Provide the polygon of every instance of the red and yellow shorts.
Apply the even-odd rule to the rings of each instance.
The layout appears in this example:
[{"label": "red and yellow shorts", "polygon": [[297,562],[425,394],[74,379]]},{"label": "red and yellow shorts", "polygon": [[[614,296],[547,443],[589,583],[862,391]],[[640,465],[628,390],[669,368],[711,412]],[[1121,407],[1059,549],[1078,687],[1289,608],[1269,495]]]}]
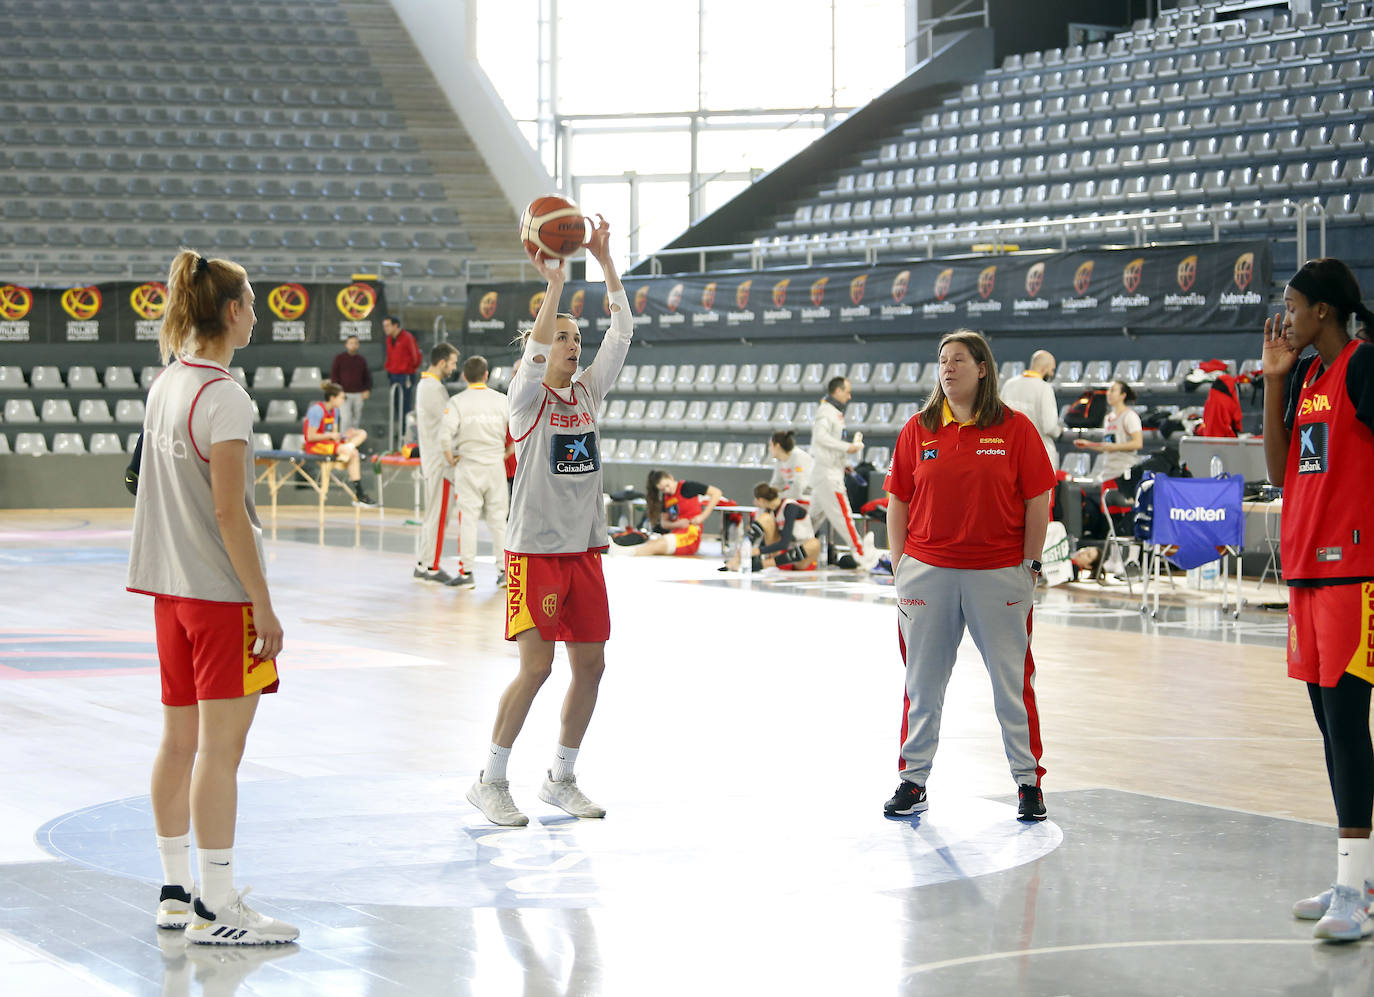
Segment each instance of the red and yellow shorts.
[{"label": "red and yellow shorts", "polygon": [[505,636],[509,641],[528,629],[536,628],[545,641],[605,642],[610,636],[609,607],[599,551],[589,551],[584,554],[556,555],[518,554],[506,552],[507,603]]},{"label": "red and yellow shorts", "polygon": [[701,526],[693,524],[684,529],[667,534],[677,545],[673,552],[673,556],[687,556],[694,555],[698,552],[702,535]]},{"label": "red and yellow shorts", "polygon": [[1313,587],[1289,587],[1288,647],[1287,652],[1289,676],[1298,680],[1333,688],[1347,672],[1374,684],[1374,583],[1366,582]]},{"label": "red and yellow shorts", "polygon": [[332,441],[318,441],[316,442],[305,442],[303,449],[305,453],[316,455],[331,456],[336,455],[339,444]]},{"label": "red and yellow shorts", "polygon": [[258,636],[254,625],[251,605],[174,598],[157,596],[154,603],[155,628],[162,683],[162,702],[168,706],[191,706],[201,700],[241,698],[256,692],[277,692],[279,681],[274,660],[258,661],[251,652]]}]

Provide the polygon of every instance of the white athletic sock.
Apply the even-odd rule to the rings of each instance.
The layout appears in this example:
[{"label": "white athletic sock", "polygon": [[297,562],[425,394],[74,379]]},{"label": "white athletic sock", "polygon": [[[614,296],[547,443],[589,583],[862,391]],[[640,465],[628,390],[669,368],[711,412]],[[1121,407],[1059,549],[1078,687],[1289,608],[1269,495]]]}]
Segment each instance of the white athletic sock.
[{"label": "white athletic sock", "polygon": [[556,750],[554,763],[551,773],[551,778],[555,781],[565,781],[572,778],[575,764],[579,749],[567,747],[559,743]]},{"label": "white athletic sock", "polygon": [[227,849],[199,849],[198,854],[201,879],[201,897],[203,905],[212,912],[216,912],[226,904],[233,893],[233,848]]},{"label": "white athletic sock", "polygon": [[488,784],[507,779],[506,770],[511,748],[501,746],[493,742],[489,748],[486,766],[481,776],[481,781]]},{"label": "white athletic sock", "polygon": [[1362,890],[1364,881],[1368,873],[1371,853],[1369,838],[1338,838],[1338,861],[1337,884]]},{"label": "white athletic sock", "polygon": [[193,888],[194,881],[190,864],[190,853],[191,839],[188,833],[179,836],[169,837],[157,836],[157,846],[163,870],[163,884],[179,886],[189,892]]}]

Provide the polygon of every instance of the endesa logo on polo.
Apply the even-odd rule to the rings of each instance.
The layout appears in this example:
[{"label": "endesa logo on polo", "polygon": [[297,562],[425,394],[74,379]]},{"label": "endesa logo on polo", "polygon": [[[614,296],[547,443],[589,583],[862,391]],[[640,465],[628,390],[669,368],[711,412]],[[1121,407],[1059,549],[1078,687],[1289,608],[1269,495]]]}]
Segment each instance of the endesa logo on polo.
[{"label": "endesa logo on polo", "polygon": [[982,269],[979,273],[977,287],[979,300],[975,301],[971,300],[966,303],[966,312],[970,315],[981,315],[1000,312],[1002,308],[1002,302],[992,298],[996,283],[997,265],[991,265]]},{"label": "endesa logo on polo", "polygon": [[954,303],[945,301],[952,287],[954,272],[954,268],[945,268],[938,272],[932,287],[932,294],[936,300],[924,304],[922,308],[923,317],[937,317],[955,312],[958,308]]},{"label": "endesa logo on polo", "polygon": [[825,306],[825,298],[829,277],[822,276],[811,283],[809,290],[810,307],[803,306],[800,313],[803,322],[831,318],[831,308]]},{"label": "endesa logo on polo", "polygon": [[1122,283],[1125,293],[1111,296],[1110,305],[1111,309],[1120,311],[1133,308],[1148,307],[1151,303],[1150,296],[1138,292],[1143,280],[1145,258],[1135,258],[1128,262],[1122,272]]},{"label": "endesa logo on polo", "polygon": [[1031,266],[1027,271],[1024,282],[1026,297],[1015,299],[1012,304],[1014,314],[1024,314],[1049,309],[1049,302],[1039,296],[1043,287],[1046,264],[1042,261]]},{"label": "endesa logo on polo", "polygon": [[1177,263],[1175,277],[1180,293],[1167,293],[1164,299],[1164,308],[1169,311],[1176,311],[1186,307],[1203,307],[1207,303],[1205,295],[1192,290],[1197,278],[1199,258],[1197,254],[1188,254]]},{"label": "endesa logo on polo", "polygon": [[1088,294],[1093,276],[1094,261],[1089,260],[1079,265],[1074,274],[1073,283],[1075,297],[1065,298],[1060,299],[1059,305],[1062,312],[1072,312],[1096,308],[1099,302],[1097,298]]},{"label": "endesa logo on polo", "polygon": [[1258,304],[1263,301],[1263,296],[1256,291],[1249,289],[1254,276],[1254,252],[1246,252],[1237,257],[1233,265],[1233,283],[1238,290],[1234,292],[1228,291],[1220,295],[1219,304],[1224,307],[1235,307]]}]

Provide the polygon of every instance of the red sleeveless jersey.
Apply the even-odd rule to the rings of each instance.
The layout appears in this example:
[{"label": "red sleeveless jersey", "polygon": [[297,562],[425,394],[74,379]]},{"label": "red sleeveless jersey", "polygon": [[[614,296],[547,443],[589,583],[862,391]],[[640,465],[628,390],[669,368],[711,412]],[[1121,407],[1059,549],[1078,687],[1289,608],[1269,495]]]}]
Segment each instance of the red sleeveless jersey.
[{"label": "red sleeveless jersey", "polygon": [[1281,550],[1284,578],[1290,582],[1340,583],[1374,578],[1374,518],[1369,497],[1374,491],[1374,432],[1358,418],[1346,384],[1347,366],[1361,343],[1351,340],[1328,370],[1318,372],[1319,363],[1313,363],[1300,388],[1285,472],[1281,537]]},{"label": "red sleeveless jersey", "polygon": [[663,500],[664,510],[671,520],[690,519],[701,512],[703,505],[700,497],[690,497],[683,495],[683,487],[687,482],[679,481],[677,487],[673,493],[665,496]]}]

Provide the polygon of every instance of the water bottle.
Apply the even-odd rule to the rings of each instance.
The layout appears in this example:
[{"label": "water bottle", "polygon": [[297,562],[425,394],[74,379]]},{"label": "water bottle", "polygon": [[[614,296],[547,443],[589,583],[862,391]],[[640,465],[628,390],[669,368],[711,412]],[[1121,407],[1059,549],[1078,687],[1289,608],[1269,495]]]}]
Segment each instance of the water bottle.
[{"label": "water bottle", "polygon": [[749,517],[744,516],[738,527],[740,535],[739,542],[737,549],[739,556],[739,570],[742,575],[749,575],[752,571],[752,547],[749,528]]},{"label": "water bottle", "polygon": [[1209,472],[1211,477],[1215,478],[1221,476],[1224,472],[1224,467],[1222,459],[1219,455],[1213,455],[1210,461]]}]

